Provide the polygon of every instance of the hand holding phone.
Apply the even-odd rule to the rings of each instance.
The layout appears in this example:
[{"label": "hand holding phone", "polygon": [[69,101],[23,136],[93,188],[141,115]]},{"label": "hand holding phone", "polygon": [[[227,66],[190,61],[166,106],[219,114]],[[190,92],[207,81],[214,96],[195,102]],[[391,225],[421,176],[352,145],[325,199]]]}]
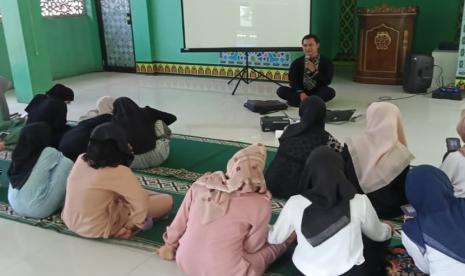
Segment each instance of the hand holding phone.
[{"label": "hand holding phone", "polygon": [[447,152],[451,152],[456,151],[461,147],[461,144],[460,139],[456,138],[446,138],[446,140]]},{"label": "hand holding phone", "polygon": [[401,209],[406,217],[408,217],[412,218],[416,216],[416,211],[412,205],[408,204],[404,205],[403,206],[402,204]]}]

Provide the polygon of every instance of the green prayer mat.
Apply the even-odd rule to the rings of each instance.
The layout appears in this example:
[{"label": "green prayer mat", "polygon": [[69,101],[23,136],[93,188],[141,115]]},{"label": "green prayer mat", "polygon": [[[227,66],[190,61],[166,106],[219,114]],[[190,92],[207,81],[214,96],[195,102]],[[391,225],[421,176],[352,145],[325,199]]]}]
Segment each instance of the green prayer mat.
[{"label": "green prayer mat", "polygon": [[12,119],[8,121],[0,121],[0,132],[6,132],[9,134],[4,138],[5,143],[7,146],[15,144],[18,142],[20,132],[22,128],[25,124],[25,120],[21,119]]},{"label": "green prayer mat", "polygon": [[[167,218],[155,222],[152,230],[139,232],[136,236],[128,240],[114,239],[95,239],[97,241],[127,246],[152,251],[163,244],[162,235],[166,228],[173,219],[184,197],[192,182],[204,173],[208,171],[225,170],[226,164],[235,152],[249,144],[237,142],[183,135],[173,135],[170,146],[171,150],[169,159],[161,167],[135,171],[145,189],[169,194],[173,196],[174,202],[174,209]],[[5,218],[56,231],[60,233],[77,236],[66,228],[58,214],[44,219],[31,219],[18,216],[7,203],[7,189],[4,185],[0,190],[0,218]],[[401,220],[394,221],[397,227],[391,245],[395,250],[389,260],[391,264],[391,275],[419,275],[405,251],[400,252],[396,247],[401,245],[400,236],[400,226]],[[268,269],[267,275],[293,275],[293,268],[291,257],[293,252],[289,251],[278,260]],[[0,152],[0,183],[8,183],[6,173],[11,157],[11,151]],[[273,199],[272,204],[272,224],[276,220],[286,201]],[[276,148],[267,146],[267,167],[276,154]]]}]

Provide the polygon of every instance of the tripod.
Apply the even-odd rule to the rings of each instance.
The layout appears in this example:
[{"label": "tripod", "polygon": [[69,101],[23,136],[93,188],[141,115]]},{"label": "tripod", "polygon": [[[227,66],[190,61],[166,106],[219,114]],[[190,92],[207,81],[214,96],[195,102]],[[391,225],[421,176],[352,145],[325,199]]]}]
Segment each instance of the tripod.
[{"label": "tripod", "polygon": [[[247,84],[249,84],[256,80],[260,77],[262,77],[280,86],[282,86],[281,84],[267,76],[253,67],[249,65],[249,52],[245,50],[245,59],[246,63],[244,67],[231,79],[228,81],[228,85],[233,81],[237,79],[237,82],[233,90],[232,95],[235,95],[235,93],[241,81],[242,81]],[[258,76],[253,79],[251,79],[249,70],[256,73],[257,75]]]}]

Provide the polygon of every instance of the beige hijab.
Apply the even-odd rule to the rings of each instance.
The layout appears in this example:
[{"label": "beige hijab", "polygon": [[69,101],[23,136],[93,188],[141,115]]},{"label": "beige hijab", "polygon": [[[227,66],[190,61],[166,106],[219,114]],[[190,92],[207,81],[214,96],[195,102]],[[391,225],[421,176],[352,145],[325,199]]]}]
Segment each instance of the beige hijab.
[{"label": "beige hijab", "polygon": [[113,103],[115,100],[113,97],[109,96],[103,96],[97,100],[96,107],[96,109],[93,109],[89,111],[83,116],[79,117],[79,121],[81,121],[95,117],[104,114],[112,114],[113,112]]},{"label": "beige hijab", "polygon": [[[457,125],[457,129],[456,127],[457,132],[463,141],[465,142],[465,110],[462,110],[460,117],[460,119]],[[463,146],[460,148],[460,152],[464,155],[465,155],[465,146]]]},{"label": "beige hijab", "polygon": [[210,173],[206,173],[195,182],[192,187],[197,195],[193,202],[203,210],[202,224],[207,224],[223,216],[227,213],[231,196],[247,193],[261,193],[270,196],[267,192],[265,181],[263,173],[266,157],[266,150],[264,146],[260,144],[254,144],[239,151],[228,161],[226,175],[221,171]]},{"label": "beige hijab", "polygon": [[406,139],[399,109],[394,104],[386,102],[375,102],[368,107],[366,115],[367,119],[367,126],[363,133],[350,138],[347,143],[349,151],[351,155],[355,170],[361,189],[366,193],[373,192],[386,186],[406,168],[414,157],[408,149]]}]

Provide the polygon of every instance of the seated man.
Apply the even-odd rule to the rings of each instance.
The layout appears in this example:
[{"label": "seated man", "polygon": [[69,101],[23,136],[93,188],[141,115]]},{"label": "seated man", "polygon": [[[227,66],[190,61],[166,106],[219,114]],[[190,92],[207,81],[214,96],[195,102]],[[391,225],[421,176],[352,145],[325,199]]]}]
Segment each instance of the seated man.
[{"label": "seated man", "polygon": [[320,96],[326,103],[335,97],[335,91],[328,86],[331,82],[333,74],[333,63],[328,59],[321,56],[318,51],[320,45],[318,37],[312,34],[310,34],[303,37],[302,44],[304,55],[293,62],[289,70],[289,75],[290,87],[282,87],[278,88],[277,93],[280,98],[285,99],[290,106],[298,107],[301,101],[308,97],[310,95]]}]

